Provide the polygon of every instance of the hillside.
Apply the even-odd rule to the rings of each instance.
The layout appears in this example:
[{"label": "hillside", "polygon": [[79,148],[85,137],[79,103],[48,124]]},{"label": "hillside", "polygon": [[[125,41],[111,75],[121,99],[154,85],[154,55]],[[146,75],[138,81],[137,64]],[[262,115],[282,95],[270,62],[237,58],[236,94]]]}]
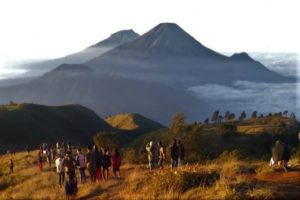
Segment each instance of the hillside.
[{"label": "hillside", "polygon": [[187,116],[190,120],[195,120],[200,118],[211,112],[210,105],[206,102],[195,98],[183,91],[157,83],[152,83],[130,79],[113,75],[104,75],[98,74],[88,66],[80,64],[63,64],[51,71],[25,84],[18,85],[5,88],[0,88],[0,103],[6,103],[10,101],[19,102],[30,102],[49,105],[80,104],[93,110],[102,117],[119,113],[134,112],[148,117],[163,124],[168,124],[172,115],[177,112],[185,112]]},{"label": "hillside", "polygon": [[[224,154],[215,160],[211,160],[204,164],[190,164],[175,170],[171,170],[169,166],[166,165],[164,170],[159,170],[149,171],[145,165],[122,165],[121,170],[122,178],[113,178],[111,170],[109,179],[94,183],[91,182],[88,174],[87,183],[82,184],[78,182],[78,191],[76,199],[169,199],[279,199],[284,199],[289,200],[298,198],[300,194],[300,186],[299,182],[300,174],[300,163],[299,158],[293,157],[290,163],[293,170],[286,172],[279,170],[273,170],[268,165],[268,161],[264,160],[241,160],[236,154],[231,153]],[[29,154],[22,152],[13,155],[0,155],[0,199],[65,199],[64,189],[59,187],[55,168],[45,164],[43,171],[39,172],[36,163],[36,157],[34,151]],[[14,159],[14,174],[9,174],[8,164],[10,159]],[[80,176],[78,170],[76,170],[78,181]]]},{"label": "hillside", "polygon": [[104,120],[112,126],[119,129],[128,131],[133,132],[137,132],[141,133],[144,132],[148,132],[159,129],[163,127],[162,125],[137,113],[129,113],[125,114],[119,114],[108,117]]},{"label": "hillside", "polygon": [[52,106],[47,106],[32,104],[12,104],[10,105],[0,105],[0,151],[2,153],[8,149],[13,150],[23,150],[27,145],[31,148],[37,148],[40,144],[42,142],[54,143],[64,141],[69,141],[75,144],[87,145],[91,143],[93,134],[99,131],[108,131],[114,129],[92,111],[82,106],[78,105]]}]

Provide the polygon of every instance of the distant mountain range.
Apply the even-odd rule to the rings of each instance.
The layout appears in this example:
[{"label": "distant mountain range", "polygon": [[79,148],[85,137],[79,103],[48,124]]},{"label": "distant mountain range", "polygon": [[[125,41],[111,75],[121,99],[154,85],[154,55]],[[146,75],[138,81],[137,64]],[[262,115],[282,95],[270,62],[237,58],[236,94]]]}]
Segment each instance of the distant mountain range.
[{"label": "distant mountain range", "polygon": [[97,72],[105,74],[113,74],[123,76],[130,78],[163,83],[173,86],[180,87],[187,87],[201,84],[212,83],[216,83],[229,84],[237,80],[242,80],[264,82],[276,82],[289,81],[289,78],[284,77],[268,69],[258,62],[249,57],[246,53],[235,54],[230,57],[222,55],[206,47],[196,40],[177,25],[172,23],[161,23],[148,32],[142,35],[137,39],[115,48],[98,57],[86,62],[86,65],[93,67]]},{"label": "distant mountain range", "polygon": [[244,53],[235,54],[229,57],[218,53],[204,46],[177,25],[172,23],[162,23],[140,36],[131,30],[117,32],[107,39],[88,48],[81,52],[62,58],[36,64],[32,68],[40,68],[48,72],[43,75],[23,83],[8,87],[0,88],[0,103],[6,103],[11,100],[18,102],[30,102],[55,105],[74,103],[82,105],[92,109],[101,116],[105,116],[120,113],[139,113],[166,125],[173,114],[180,111],[185,113],[189,120],[202,120],[210,115],[215,108],[207,102],[196,99],[187,92],[189,87],[208,83],[229,84],[235,81],[240,80],[259,82],[282,82],[293,81],[293,79],[278,74],[270,70]]},{"label": "distant mountain range", "polygon": [[59,58],[51,60],[43,61],[39,62],[29,63],[22,67],[26,68],[24,69],[29,69],[29,73],[32,75],[40,75],[44,73],[53,69],[62,64],[78,64],[83,63],[89,61],[89,60],[101,55],[114,48],[118,46],[134,40],[139,37],[139,34],[138,34],[132,30],[124,30],[111,34],[108,38],[93,45],[79,52],[72,54]]}]

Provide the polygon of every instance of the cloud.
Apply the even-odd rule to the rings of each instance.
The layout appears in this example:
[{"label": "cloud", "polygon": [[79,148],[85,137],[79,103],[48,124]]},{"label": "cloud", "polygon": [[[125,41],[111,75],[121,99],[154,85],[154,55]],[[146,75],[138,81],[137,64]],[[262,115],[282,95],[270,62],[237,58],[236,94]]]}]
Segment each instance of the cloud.
[{"label": "cloud", "polygon": [[300,102],[300,83],[278,83],[274,84],[268,83],[260,83],[244,81],[236,81],[233,85],[229,86],[214,84],[209,84],[191,87],[189,88],[189,92],[199,99],[207,99],[216,109],[223,110],[229,110],[232,112],[239,112],[243,110],[250,111],[256,110],[262,113],[277,112],[285,110],[289,110],[290,112],[294,112],[300,116],[299,108]]}]

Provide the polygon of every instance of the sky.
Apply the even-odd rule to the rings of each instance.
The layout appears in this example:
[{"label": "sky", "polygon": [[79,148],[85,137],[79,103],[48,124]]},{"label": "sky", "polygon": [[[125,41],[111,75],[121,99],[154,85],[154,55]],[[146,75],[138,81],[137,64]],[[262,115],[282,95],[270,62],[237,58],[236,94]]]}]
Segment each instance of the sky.
[{"label": "sky", "polygon": [[41,59],[58,57],[73,53],[104,39],[114,32],[125,29],[132,29],[140,34],[143,34],[161,22],[175,22],[202,43],[208,47],[220,52],[299,52],[299,37],[300,1],[296,0],[186,0],[108,0],[7,0],[0,0],[0,73],[10,73],[9,69],[4,67],[10,63],[21,60]]}]

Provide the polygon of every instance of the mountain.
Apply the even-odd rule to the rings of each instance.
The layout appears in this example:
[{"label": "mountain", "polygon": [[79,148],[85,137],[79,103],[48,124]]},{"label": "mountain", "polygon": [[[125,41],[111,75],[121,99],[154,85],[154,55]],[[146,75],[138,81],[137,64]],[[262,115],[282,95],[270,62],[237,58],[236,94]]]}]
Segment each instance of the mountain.
[{"label": "mountain", "polygon": [[79,64],[87,61],[101,55],[110,50],[118,46],[134,40],[139,37],[139,34],[138,34],[131,29],[129,30],[122,30],[110,35],[110,37],[87,48],[79,52],[72,54],[56,59],[26,64],[22,67],[29,69],[29,73],[33,76],[41,75],[42,74],[53,69],[58,66],[62,64]]},{"label": "mountain", "polygon": [[105,120],[108,123],[113,127],[123,130],[126,130],[132,132],[136,132],[141,133],[150,132],[164,127],[160,124],[137,113],[127,113],[125,114],[119,114],[107,117]]},{"label": "mountain", "polygon": [[229,57],[220,54],[206,47],[195,39],[176,24],[170,23],[161,23],[135,40],[119,46],[85,63],[87,65],[92,67],[100,73],[107,74],[113,74],[135,79],[139,79],[167,84],[176,87],[182,87],[184,88],[201,84],[214,83],[230,84],[234,81],[239,80],[266,82],[273,82],[288,81],[289,79],[269,70],[261,64],[252,59],[245,53],[239,54]]},{"label": "mountain", "polygon": [[86,145],[92,143],[92,136],[99,131],[110,131],[114,129],[94,112],[82,106],[78,105],[52,106],[47,106],[32,104],[16,104],[12,103],[9,105],[0,105],[0,152],[3,152],[8,149],[14,148],[14,150],[23,150],[27,145],[32,148],[37,148],[41,142],[48,142],[53,143],[65,141],[69,141],[76,144]]},{"label": "mountain", "polygon": [[27,83],[0,89],[0,103],[6,103],[10,101],[19,102],[31,102],[50,105],[73,104],[80,104],[93,110],[101,116],[105,116],[120,113],[126,113],[130,112],[139,113],[163,124],[167,124],[173,115],[177,112],[184,112],[189,120],[198,120],[206,117],[212,110],[207,102],[199,100],[193,97],[186,92],[157,83],[150,83],[112,75],[104,75],[95,73],[90,67],[83,65],[74,65],[64,64],[36,79]]}]

